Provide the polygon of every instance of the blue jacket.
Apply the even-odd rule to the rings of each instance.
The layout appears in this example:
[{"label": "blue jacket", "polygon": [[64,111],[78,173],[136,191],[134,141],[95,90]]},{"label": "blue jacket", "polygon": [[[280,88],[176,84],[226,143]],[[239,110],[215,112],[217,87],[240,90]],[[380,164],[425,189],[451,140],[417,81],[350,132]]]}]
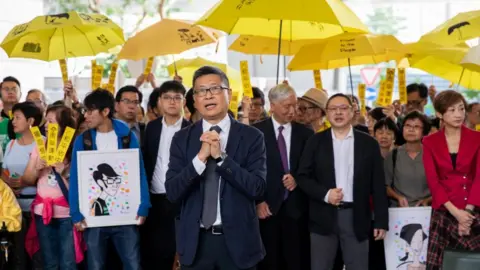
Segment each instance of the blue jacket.
[{"label": "blue jacket", "polygon": [[[78,175],[77,164],[77,151],[84,151],[83,134],[80,134],[75,140],[72,152],[69,186],[69,197],[70,213],[73,223],[77,223],[85,219],[84,218],[79,209]],[[141,202],[138,210],[137,215],[145,217],[148,215],[148,211],[151,206],[149,196],[148,184],[147,182],[142,155],[140,149],[139,149],[140,171],[140,190]],[[118,138],[118,149],[122,149],[122,138],[129,134],[130,130],[126,124],[118,120],[112,120],[113,124],[113,128]],[[134,133],[131,132],[130,149],[139,148],[139,145],[138,140]],[[97,132],[94,128],[90,130],[92,137],[92,149],[97,151],[96,140],[96,136]]]}]

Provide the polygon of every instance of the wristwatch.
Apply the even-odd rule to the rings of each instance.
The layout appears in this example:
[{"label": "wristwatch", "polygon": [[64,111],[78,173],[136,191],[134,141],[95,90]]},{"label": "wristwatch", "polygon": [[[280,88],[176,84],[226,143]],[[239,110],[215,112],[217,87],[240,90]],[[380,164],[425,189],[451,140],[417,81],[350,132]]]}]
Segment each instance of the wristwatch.
[{"label": "wristwatch", "polygon": [[216,163],[220,163],[220,162],[224,161],[227,156],[228,155],[224,152],[222,152],[220,156],[221,157],[216,158],[215,161]]}]

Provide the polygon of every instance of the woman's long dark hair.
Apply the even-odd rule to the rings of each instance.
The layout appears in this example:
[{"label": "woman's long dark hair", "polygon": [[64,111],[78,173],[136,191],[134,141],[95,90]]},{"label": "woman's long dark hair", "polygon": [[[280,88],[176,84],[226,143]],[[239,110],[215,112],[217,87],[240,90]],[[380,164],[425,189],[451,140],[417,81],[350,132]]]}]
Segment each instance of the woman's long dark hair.
[{"label": "woman's long dark hair", "polygon": [[[52,105],[54,106],[49,106],[46,111],[46,115],[51,112],[55,112],[57,122],[59,127],[59,131],[58,135],[60,139],[63,135],[67,126],[71,128],[76,129],[76,121],[72,109],[64,105]],[[71,160],[71,155],[74,139],[75,141],[75,133],[69,146],[65,157],[68,161],[69,164]]]}]

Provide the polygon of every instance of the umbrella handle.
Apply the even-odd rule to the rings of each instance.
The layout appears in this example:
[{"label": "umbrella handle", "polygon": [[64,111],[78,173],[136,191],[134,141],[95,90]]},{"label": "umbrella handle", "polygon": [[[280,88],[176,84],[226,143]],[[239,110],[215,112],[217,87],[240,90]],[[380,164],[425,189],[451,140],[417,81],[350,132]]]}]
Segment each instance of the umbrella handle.
[{"label": "umbrella handle", "polygon": [[464,74],[465,68],[463,68],[458,82],[457,85],[457,89],[456,89],[458,92],[460,84]]},{"label": "umbrella handle", "polygon": [[174,55],[172,55],[174,68],[175,74],[175,76],[178,76],[178,72],[175,59]]},{"label": "umbrella handle", "polygon": [[280,63],[281,46],[282,42],[282,36],[283,20],[280,20],[279,36],[278,47],[277,64],[276,85],[277,84],[278,86],[279,81]]},{"label": "umbrella handle", "polygon": [[348,65],[349,71],[350,83],[352,95],[352,99],[355,95],[354,94],[353,83],[352,76],[351,65],[350,58],[348,58]]}]

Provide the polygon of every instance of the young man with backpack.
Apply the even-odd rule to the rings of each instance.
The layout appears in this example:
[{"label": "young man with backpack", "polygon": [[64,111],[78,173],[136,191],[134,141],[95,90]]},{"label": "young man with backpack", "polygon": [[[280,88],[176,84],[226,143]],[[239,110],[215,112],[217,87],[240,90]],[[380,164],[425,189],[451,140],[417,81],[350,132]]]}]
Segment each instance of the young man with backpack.
[{"label": "young man with backpack", "polygon": [[[132,270],[140,269],[139,238],[138,230],[137,226],[132,225],[128,226],[119,226],[88,228],[84,217],[79,209],[79,202],[77,156],[77,151],[94,150],[113,150],[129,148],[139,148],[139,143],[136,136],[124,122],[113,119],[115,101],[113,96],[109,91],[101,89],[97,89],[85,97],[84,104],[86,108],[85,119],[89,129],[77,137],[73,146],[70,179],[69,201],[71,210],[71,218],[77,230],[81,231],[85,230],[84,237],[87,247],[87,262],[89,270],[105,269],[107,244],[108,240],[112,240],[115,247],[119,254],[125,269]],[[150,208],[150,204],[148,186],[141,152],[139,153],[140,169],[140,182],[141,202],[137,214],[137,219],[140,225],[143,224]]]}]

